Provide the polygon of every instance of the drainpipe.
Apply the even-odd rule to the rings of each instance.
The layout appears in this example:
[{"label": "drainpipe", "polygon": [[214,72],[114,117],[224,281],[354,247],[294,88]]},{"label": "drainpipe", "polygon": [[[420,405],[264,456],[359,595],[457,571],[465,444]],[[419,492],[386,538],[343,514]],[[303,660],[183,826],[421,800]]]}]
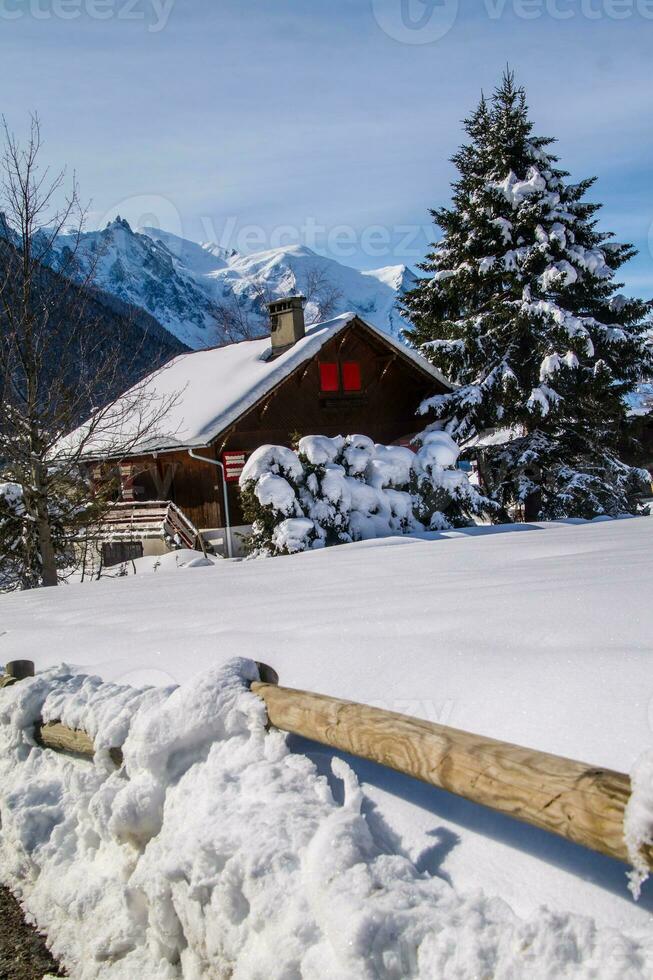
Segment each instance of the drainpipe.
[{"label": "drainpipe", "polygon": [[221,471],[223,494],[227,543],[227,552],[229,558],[233,558],[233,549],[230,517],[228,497],[228,488],[224,465],[220,460],[199,455],[192,449],[188,449],[189,455],[195,459],[218,467]]}]

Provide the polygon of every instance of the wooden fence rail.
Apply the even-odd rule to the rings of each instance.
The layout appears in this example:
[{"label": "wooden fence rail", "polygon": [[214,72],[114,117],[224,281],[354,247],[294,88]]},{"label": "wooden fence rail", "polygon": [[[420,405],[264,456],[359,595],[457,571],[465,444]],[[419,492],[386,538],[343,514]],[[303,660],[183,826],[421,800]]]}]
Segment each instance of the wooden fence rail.
[{"label": "wooden fence rail", "polygon": [[[625,774],[369,706],[317,694],[278,686],[276,672],[261,663],[258,668],[263,681],[252,683],[251,690],[265,702],[270,723],[277,728],[388,767],[626,863],[630,863],[624,838],[624,812],[631,793],[630,778]],[[56,722],[38,725],[34,734],[39,745],[92,757],[94,750],[92,739],[84,732],[74,731]],[[110,751],[116,765],[122,764],[122,751],[118,747]],[[645,848],[644,856],[653,870],[653,848]]]},{"label": "wooden fence rail", "polygon": [[[624,837],[624,812],[631,793],[630,778],[624,774],[373,707],[265,683],[253,683],[252,690],[265,701],[270,722],[278,728],[383,765],[614,858],[630,864]],[[649,848],[645,856],[653,869],[653,854]]]}]

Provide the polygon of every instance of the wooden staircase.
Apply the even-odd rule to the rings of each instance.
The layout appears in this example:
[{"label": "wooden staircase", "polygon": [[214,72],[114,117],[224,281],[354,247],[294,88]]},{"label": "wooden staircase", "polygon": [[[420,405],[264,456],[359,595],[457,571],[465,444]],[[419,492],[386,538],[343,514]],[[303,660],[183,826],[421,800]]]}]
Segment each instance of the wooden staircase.
[{"label": "wooden staircase", "polygon": [[163,538],[173,547],[184,547],[206,553],[206,546],[200,533],[184,513],[172,501],[122,501],[114,504],[104,517],[98,535],[99,539],[105,541],[133,541],[157,538]]}]

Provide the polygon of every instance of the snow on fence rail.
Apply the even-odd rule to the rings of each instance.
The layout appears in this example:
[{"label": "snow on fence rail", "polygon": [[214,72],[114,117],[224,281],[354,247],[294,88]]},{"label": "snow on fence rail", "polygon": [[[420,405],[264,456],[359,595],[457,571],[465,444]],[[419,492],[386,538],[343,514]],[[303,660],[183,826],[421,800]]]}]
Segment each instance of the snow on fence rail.
[{"label": "snow on fence rail", "polygon": [[[628,775],[382,709],[319,694],[279,686],[277,673],[266,665],[258,663],[260,681],[251,682],[251,691],[264,701],[270,723],[278,729],[385,766],[629,864],[633,862],[624,835],[624,816],[631,793],[631,781]],[[35,725],[35,741],[43,747],[93,758],[95,747],[89,734],[52,721]],[[19,660],[7,665],[4,684],[33,675],[33,663]],[[653,870],[653,846],[642,845],[641,858]],[[122,766],[122,748],[115,746],[109,753],[115,765]]]}]

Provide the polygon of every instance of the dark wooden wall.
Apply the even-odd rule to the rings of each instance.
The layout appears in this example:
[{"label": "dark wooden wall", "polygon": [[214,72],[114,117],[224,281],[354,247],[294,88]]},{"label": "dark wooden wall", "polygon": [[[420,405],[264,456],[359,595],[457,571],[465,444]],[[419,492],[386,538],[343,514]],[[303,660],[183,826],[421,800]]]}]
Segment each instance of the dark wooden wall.
[{"label": "dark wooden wall", "polygon": [[[133,460],[135,500],[171,500],[177,504],[197,528],[213,528],[222,526],[222,510],[219,503],[222,496],[219,468],[191,458],[187,451],[160,453],[157,457],[138,457]],[[215,448],[199,449],[201,455],[215,457]]]},{"label": "dark wooden wall", "polygon": [[[330,436],[362,433],[381,443],[393,443],[421,430],[422,424],[416,413],[421,400],[445,389],[359,324],[353,324],[326,345],[314,359],[302,366],[216,440],[212,448],[199,450],[202,455],[219,456],[226,450],[250,452],[265,443],[290,445],[296,435],[320,434]],[[165,476],[166,467],[174,466],[174,477],[166,498],[175,501],[199,529],[224,526],[221,502],[222,494],[219,471],[216,467],[193,460],[186,452],[160,454],[157,461],[158,473]],[[319,361],[358,361],[361,367],[362,391],[354,393],[325,393],[320,392]],[[243,523],[237,484],[229,484],[229,496],[232,524]],[[143,485],[146,492],[136,499],[155,499],[157,495],[151,480],[146,484],[137,477],[134,483]],[[153,464],[151,456],[148,461],[140,460],[141,467]]]}]

